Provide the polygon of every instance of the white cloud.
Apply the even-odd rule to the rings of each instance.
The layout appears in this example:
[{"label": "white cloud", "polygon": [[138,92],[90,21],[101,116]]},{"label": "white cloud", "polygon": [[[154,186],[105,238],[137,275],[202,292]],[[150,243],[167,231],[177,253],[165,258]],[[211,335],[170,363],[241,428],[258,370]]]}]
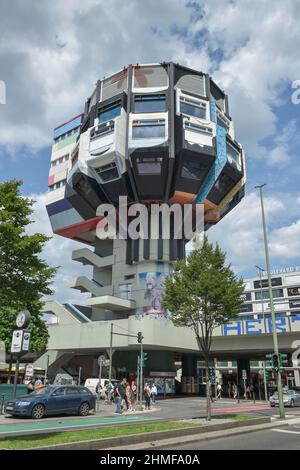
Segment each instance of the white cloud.
[{"label": "white cloud", "polygon": [[[226,251],[228,262],[231,262],[237,272],[242,273],[250,270],[257,264],[265,265],[265,259],[260,202],[258,195],[251,191],[242,201],[242,202],[214,227],[209,230],[208,235],[210,241],[218,242],[222,249]],[[297,196],[293,194],[278,194],[270,197],[264,196],[264,202],[269,235],[269,243],[271,262],[273,266],[286,260],[290,261],[294,260],[295,264],[299,264],[300,252],[300,227],[299,210],[296,206],[291,212],[286,212]],[[290,222],[291,218],[296,218],[296,222]]]},{"label": "white cloud", "polygon": [[[81,275],[85,275],[91,278],[91,269],[88,267],[84,267],[79,263],[72,260],[72,251],[79,248],[82,248],[82,244],[66,238],[54,234],[52,239],[46,243],[41,257],[46,260],[49,265],[53,267],[58,267],[57,273],[54,279],[53,285],[54,295],[50,297],[61,302],[66,302],[84,304],[85,299],[89,297],[89,294],[82,294],[78,291],[69,287],[70,282],[73,278]],[[40,194],[30,196],[35,200],[34,211],[31,217],[33,223],[28,228],[28,233],[40,232],[52,237],[52,231],[45,205],[46,203],[46,194]]]},{"label": "white cloud", "polygon": [[[221,6],[219,0],[193,2],[166,0],[129,0],[125,3],[121,0],[88,0],[84,2],[77,0],[53,1],[46,4],[33,0],[15,0],[14,7],[4,0],[0,0],[1,15],[0,20],[1,41],[0,46],[1,78],[7,84],[7,105],[0,107],[0,115],[3,124],[0,129],[0,142],[13,152],[13,146],[26,144],[33,150],[50,144],[53,127],[81,111],[86,97],[90,94],[97,79],[116,71],[125,64],[170,60],[211,72],[218,83],[228,92],[231,112],[236,122],[238,138],[251,154],[264,154],[264,148],[259,148],[263,139],[275,135],[277,122],[275,110],[281,103],[281,93],[284,87],[300,77],[300,63],[298,59],[298,46],[300,38],[297,15],[297,2],[288,0],[284,3],[278,0],[269,1],[265,0],[223,1]],[[287,164],[289,149],[281,146],[268,153],[267,157],[271,164]]]}]

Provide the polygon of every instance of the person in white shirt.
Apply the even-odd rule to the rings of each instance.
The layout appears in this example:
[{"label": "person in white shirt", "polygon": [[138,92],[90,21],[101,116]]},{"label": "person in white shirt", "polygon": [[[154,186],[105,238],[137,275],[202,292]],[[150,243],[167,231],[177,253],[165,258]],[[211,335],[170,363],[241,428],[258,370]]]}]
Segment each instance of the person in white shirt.
[{"label": "person in white shirt", "polygon": [[151,389],[151,399],[153,404],[154,404],[156,399],[157,393],[157,388],[155,384],[153,382]]},{"label": "person in white shirt", "polygon": [[221,396],[222,391],[222,387],[220,383],[218,383],[217,388],[217,398],[219,399],[223,398]]}]

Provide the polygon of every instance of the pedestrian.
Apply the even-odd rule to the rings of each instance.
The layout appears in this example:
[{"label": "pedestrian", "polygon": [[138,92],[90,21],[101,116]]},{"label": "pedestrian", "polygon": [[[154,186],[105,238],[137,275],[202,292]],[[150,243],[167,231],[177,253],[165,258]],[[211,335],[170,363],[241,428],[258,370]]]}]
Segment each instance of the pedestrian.
[{"label": "pedestrian", "polygon": [[157,394],[157,388],[154,382],[153,383],[150,391],[151,395],[151,399],[153,404],[155,403]]},{"label": "pedestrian", "polygon": [[120,391],[121,399],[121,406],[122,412],[124,409],[124,405],[126,405],[126,398],[125,400],[126,394],[126,379],[123,379],[120,384],[119,391]]},{"label": "pedestrian", "polygon": [[122,400],[121,389],[122,387],[120,382],[117,382],[114,388],[114,394],[113,392],[114,398],[114,402],[116,406],[115,413],[121,414],[122,413],[122,409],[121,406]]},{"label": "pedestrian", "polygon": [[34,392],[35,386],[34,378],[31,378],[27,385],[27,394],[30,394],[33,390]]},{"label": "pedestrian", "polygon": [[146,381],[144,389],[145,404],[145,408],[149,410],[150,410],[151,392],[151,390],[148,383]]},{"label": "pedestrian", "polygon": [[236,383],[233,383],[232,388],[233,398],[236,399],[237,399],[238,393],[238,389]]},{"label": "pedestrian", "polygon": [[248,398],[248,394],[250,398],[250,389],[249,385],[248,385],[245,390],[244,396],[247,401]]},{"label": "pedestrian", "polygon": [[221,393],[222,395],[222,387],[220,383],[218,383],[217,386],[217,398],[220,399],[222,398]]},{"label": "pedestrian", "polygon": [[40,378],[38,377],[35,378],[34,386],[34,390],[38,390],[42,384],[42,382]]},{"label": "pedestrian", "polygon": [[96,386],[96,390],[97,400],[99,400],[100,402],[101,398],[101,391],[102,389],[100,381],[99,380]]},{"label": "pedestrian", "polygon": [[131,387],[131,410],[134,411],[135,411],[136,407],[137,395],[137,387],[134,380],[133,382],[132,380]]},{"label": "pedestrian", "polygon": [[126,382],[125,387],[125,397],[126,411],[132,411],[131,404],[131,388],[128,382]]}]

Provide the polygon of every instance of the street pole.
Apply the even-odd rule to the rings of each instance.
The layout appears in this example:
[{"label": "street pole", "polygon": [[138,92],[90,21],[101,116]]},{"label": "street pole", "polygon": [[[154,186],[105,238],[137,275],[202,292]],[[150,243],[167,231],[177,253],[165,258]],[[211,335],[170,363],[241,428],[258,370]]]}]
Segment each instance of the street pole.
[{"label": "street pole", "polygon": [[113,336],[113,323],[111,323],[110,341],[109,358],[110,361],[109,366],[109,384],[111,384],[112,376],[112,358],[113,354],[112,352]]},{"label": "street pole", "polygon": [[[264,271],[261,267],[257,266],[255,267],[259,270],[260,285],[261,299],[262,313],[263,317],[264,327],[265,332],[267,331],[266,328],[266,321],[264,309],[263,289],[262,284],[262,272]],[[264,380],[264,384],[265,400],[268,401],[267,387],[266,372],[266,364],[264,359],[263,364],[263,368],[264,374],[263,372]]]},{"label": "street pole", "polygon": [[266,374],[266,364],[264,360],[263,363],[263,367],[264,383],[264,388],[265,396],[265,400],[268,401],[267,385]]},{"label": "street pole", "polygon": [[47,377],[48,373],[49,361],[49,355],[47,355],[46,365],[44,379],[44,385],[46,385]]},{"label": "street pole", "polygon": [[[274,306],[272,288],[272,284],[270,268],[270,260],[269,253],[267,232],[265,214],[264,210],[263,191],[264,184],[256,186],[256,188],[259,189],[261,206],[263,231],[265,251],[266,262],[266,266],[268,278],[269,295],[270,299],[270,304],[272,323],[272,329],[273,343],[274,353],[278,355],[279,353],[277,333],[276,328],[276,324]],[[280,369],[277,374],[277,382],[279,405],[280,419],[285,419],[285,414],[282,389],[281,374]]]},{"label": "street pole", "polygon": [[141,340],[140,357],[140,378],[139,376],[140,382],[140,410],[144,409],[143,408],[143,371],[143,344]]},{"label": "street pole", "polygon": [[13,392],[13,398],[16,398],[17,383],[18,379],[19,369],[19,356],[17,356],[16,364],[15,369],[14,379]]}]

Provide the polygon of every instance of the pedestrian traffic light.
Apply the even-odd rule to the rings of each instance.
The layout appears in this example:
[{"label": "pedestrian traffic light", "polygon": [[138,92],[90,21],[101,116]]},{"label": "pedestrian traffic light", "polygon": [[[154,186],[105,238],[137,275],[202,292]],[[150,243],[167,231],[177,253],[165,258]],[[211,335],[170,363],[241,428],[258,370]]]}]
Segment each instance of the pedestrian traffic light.
[{"label": "pedestrian traffic light", "polygon": [[215,383],[215,368],[213,367],[214,368],[209,368],[209,379],[211,383]]},{"label": "pedestrian traffic light", "polygon": [[148,353],[144,352],[143,355],[143,363],[145,363],[148,359]]},{"label": "pedestrian traffic light", "polygon": [[279,353],[281,354],[279,354],[280,360],[280,364],[281,366],[288,365],[289,361],[288,359],[288,355],[286,354]]},{"label": "pedestrian traffic light", "polygon": [[143,338],[142,333],[143,332],[139,332],[138,331],[137,336],[138,343],[142,343]]},{"label": "pedestrian traffic light", "polygon": [[280,363],[279,354],[274,353],[272,356],[272,368],[275,373],[278,373],[280,370]]}]

